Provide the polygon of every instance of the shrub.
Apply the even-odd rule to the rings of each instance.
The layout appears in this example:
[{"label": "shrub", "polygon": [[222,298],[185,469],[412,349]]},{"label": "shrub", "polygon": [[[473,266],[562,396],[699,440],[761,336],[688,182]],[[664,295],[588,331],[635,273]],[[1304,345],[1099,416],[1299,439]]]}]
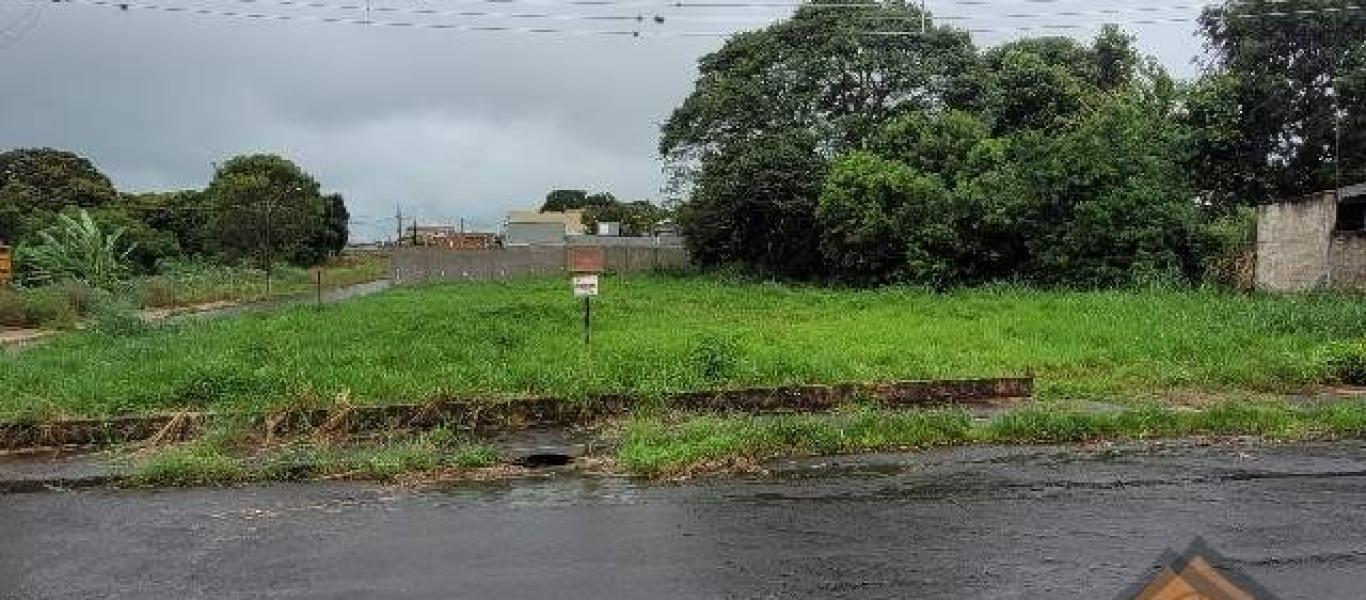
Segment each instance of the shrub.
[{"label": "shrub", "polygon": [[161,276],[145,278],[137,290],[138,301],[141,306],[148,308],[158,308],[175,306],[177,302],[177,296],[175,287],[171,279]]},{"label": "shrub", "polygon": [[1256,214],[1253,208],[1243,207],[1231,213],[1215,218],[1201,225],[1197,232],[1197,240],[1202,257],[1201,266],[1203,279],[1207,282],[1240,290],[1249,290],[1254,287],[1255,279]]},{"label": "shrub", "polygon": [[27,325],[24,306],[24,298],[17,292],[7,288],[0,288],[0,327],[22,327]]},{"label": "shrub", "polygon": [[23,256],[37,281],[49,283],[73,279],[101,288],[110,289],[129,274],[128,256],[133,247],[120,241],[123,231],[120,227],[107,234],[84,209],[75,217],[59,214],[57,224],[39,234],[39,244],[27,248]]},{"label": "shrub", "polygon": [[105,335],[118,336],[134,335],[146,331],[147,325],[140,317],[136,307],[126,300],[119,300],[111,299],[100,304],[94,312],[93,329],[97,332]]},{"label": "shrub", "polygon": [[28,326],[38,326],[54,328],[69,328],[74,326],[79,315],[64,290],[52,287],[45,287],[26,291],[23,295],[23,304],[24,320]]},{"label": "shrub", "polygon": [[63,296],[68,304],[78,317],[92,313],[96,307],[106,300],[110,296],[107,292],[92,287],[84,282],[72,280],[67,280],[55,285],[54,289]]},{"label": "shrub", "polygon": [[1330,381],[1354,385],[1366,385],[1366,340],[1347,343],[1337,343],[1326,347],[1322,354],[1321,363],[1323,367],[1325,377]]}]

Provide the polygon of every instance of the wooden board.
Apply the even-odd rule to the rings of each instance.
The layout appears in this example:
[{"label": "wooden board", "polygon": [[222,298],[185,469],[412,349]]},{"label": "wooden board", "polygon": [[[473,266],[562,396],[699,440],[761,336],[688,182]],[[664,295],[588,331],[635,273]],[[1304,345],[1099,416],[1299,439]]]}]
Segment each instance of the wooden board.
[{"label": "wooden board", "polygon": [[6,284],[11,280],[12,270],[11,254],[8,246],[0,246],[0,285]]},{"label": "wooden board", "polygon": [[571,246],[566,248],[566,267],[572,273],[599,273],[604,270],[605,258],[603,248],[595,246]]}]

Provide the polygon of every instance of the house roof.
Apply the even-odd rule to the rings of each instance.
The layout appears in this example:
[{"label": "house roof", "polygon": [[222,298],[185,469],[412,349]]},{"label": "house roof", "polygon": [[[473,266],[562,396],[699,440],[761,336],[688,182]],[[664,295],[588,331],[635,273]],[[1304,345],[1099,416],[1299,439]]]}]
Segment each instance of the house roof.
[{"label": "house roof", "polygon": [[516,211],[509,211],[507,223],[577,223],[581,222],[583,210],[567,210],[562,212]]}]

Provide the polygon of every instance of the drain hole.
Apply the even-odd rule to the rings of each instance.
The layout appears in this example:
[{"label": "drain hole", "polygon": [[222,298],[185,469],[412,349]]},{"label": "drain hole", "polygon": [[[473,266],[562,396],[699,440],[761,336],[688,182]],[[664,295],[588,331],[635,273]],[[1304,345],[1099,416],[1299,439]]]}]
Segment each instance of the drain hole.
[{"label": "drain hole", "polygon": [[568,465],[573,461],[573,457],[567,454],[551,453],[538,453],[534,454],[530,454],[515,460],[514,464],[529,468],[540,468],[562,466]]}]

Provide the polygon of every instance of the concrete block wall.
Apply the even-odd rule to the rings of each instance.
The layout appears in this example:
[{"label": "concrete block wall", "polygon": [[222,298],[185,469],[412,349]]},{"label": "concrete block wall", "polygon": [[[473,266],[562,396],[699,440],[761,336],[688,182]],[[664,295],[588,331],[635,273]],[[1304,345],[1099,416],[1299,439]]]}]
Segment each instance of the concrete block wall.
[{"label": "concrete block wall", "polygon": [[1337,232],[1332,235],[1330,255],[1330,282],[1333,287],[1348,287],[1359,288],[1366,287],[1366,232],[1354,232]]},{"label": "concrete block wall", "polygon": [[1336,218],[1336,204],[1332,191],[1309,196],[1292,201],[1258,207],[1256,279],[1258,287],[1280,291],[1296,291],[1314,288],[1328,283],[1330,270],[1330,250]]},{"label": "concrete block wall", "polygon": [[[397,284],[428,280],[484,280],[543,275],[565,274],[566,247],[545,247],[531,246],[481,250],[460,250],[435,247],[399,248],[393,253],[390,260],[390,277]],[[605,247],[604,252],[606,270],[621,272],[640,271],[686,267],[690,262],[685,248]]]}]

